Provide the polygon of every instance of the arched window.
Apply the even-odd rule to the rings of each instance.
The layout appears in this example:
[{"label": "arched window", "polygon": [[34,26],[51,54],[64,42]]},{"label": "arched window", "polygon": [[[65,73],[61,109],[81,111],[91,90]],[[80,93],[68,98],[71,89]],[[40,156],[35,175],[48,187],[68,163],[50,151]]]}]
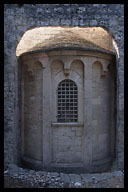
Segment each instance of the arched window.
[{"label": "arched window", "polygon": [[72,80],[66,79],[59,83],[57,91],[57,118],[58,122],[77,122],[78,120],[78,92],[76,84]]}]

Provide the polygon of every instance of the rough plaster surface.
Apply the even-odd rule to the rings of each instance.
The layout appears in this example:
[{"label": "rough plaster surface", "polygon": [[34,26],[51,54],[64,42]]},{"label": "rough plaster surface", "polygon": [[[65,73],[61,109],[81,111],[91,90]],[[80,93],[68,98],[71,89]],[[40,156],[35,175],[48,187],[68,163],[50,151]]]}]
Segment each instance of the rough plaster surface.
[{"label": "rough plaster surface", "polygon": [[19,100],[18,100],[20,93],[18,87],[19,87],[18,80],[18,63],[16,57],[16,48],[24,32],[31,28],[42,26],[82,26],[86,27],[91,26],[99,26],[107,29],[114,38],[117,45],[115,44],[117,52],[117,61],[116,65],[117,77],[117,83],[116,87],[117,95],[116,94],[117,99],[116,106],[117,110],[116,123],[116,160],[117,169],[123,169],[123,145],[124,147],[123,138],[124,118],[123,107],[124,109],[123,100],[123,84],[124,80],[123,76],[124,72],[123,59],[123,41],[124,23],[123,4],[38,4],[34,5],[26,4],[22,7],[20,7],[16,4],[6,4],[5,7],[5,35],[4,39],[5,51],[5,68],[4,83],[5,95],[4,93],[5,101],[5,141],[4,139],[5,145],[5,166],[9,163],[18,163],[20,155],[20,140],[21,136],[20,135]]}]

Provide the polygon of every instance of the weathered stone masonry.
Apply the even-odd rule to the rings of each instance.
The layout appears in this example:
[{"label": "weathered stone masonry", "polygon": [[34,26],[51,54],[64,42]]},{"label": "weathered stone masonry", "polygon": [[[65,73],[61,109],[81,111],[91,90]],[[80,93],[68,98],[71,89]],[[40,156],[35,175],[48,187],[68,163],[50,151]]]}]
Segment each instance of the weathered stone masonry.
[{"label": "weathered stone masonry", "polygon": [[[117,59],[116,63],[117,65],[116,72],[117,76],[116,95],[117,98],[116,105],[117,114],[116,119],[116,160],[117,169],[123,169],[123,117],[124,117],[123,110],[123,45],[123,35],[124,27],[123,8],[123,4],[37,4],[35,5],[25,4],[21,7],[15,4],[5,5],[5,36],[4,40],[5,50],[5,65],[4,63],[5,70],[4,81],[5,95],[4,93],[5,99],[5,149],[5,166],[9,163],[13,163],[17,164],[20,163],[20,143],[21,137],[20,133],[19,98],[18,100],[20,94],[19,89],[19,69],[17,60],[16,55],[16,48],[24,32],[33,27],[46,26],[82,26],[86,27],[91,26],[100,26],[108,30],[108,32],[112,35],[114,39],[117,44]],[[118,51],[119,53],[119,59],[118,56]]]}]

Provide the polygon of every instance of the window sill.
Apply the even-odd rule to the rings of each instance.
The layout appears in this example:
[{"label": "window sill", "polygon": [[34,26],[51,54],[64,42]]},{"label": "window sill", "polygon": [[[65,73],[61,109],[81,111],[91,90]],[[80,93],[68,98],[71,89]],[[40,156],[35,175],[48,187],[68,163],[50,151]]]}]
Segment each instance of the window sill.
[{"label": "window sill", "polygon": [[75,122],[77,123],[73,122],[75,123],[68,122],[70,123],[61,123],[57,122],[59,123],[53,123],[51,124],[53,128],[54,127],[81,127],[85,125],[83,123]]}]

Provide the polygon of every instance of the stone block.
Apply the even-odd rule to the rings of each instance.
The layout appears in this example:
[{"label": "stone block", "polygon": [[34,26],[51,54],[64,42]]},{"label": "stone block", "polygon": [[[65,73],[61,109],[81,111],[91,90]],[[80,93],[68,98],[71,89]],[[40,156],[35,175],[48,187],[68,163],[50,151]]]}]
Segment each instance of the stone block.
[{"label": "stone block", "polygon": [[93,126],[97,126],[98,125],[98,121],[97,120],[93,120],[92,123]]},{"label": "stone block", "polygon": [[75,132],[75,136],[80,137],[84,134],[83,133],[82,130],[76,130]]},{"label": "stone block", "polygon": [[71,180],[71,182],[75,183],[76,182],[81,182],[81,176],[77,174],[69,174],[69,176]]},{"label": "stone block", "polygon": [[58,177],[60,174],[57,172],[52,172],[50,173],[52,177]]},{"label": "stone block", "polygon": [[101,97],[99,95],[97,98],[93,98],[92,100],[92,104],[96,105],[100,105],[101,103]]},{"label": "stone block", "polygon": [[92,26],[96,26],[97,24],[97,20],[93,20],[91,21],[90,22],[91,27]]},{"label": "stone block", "polygon": [[62,180],[63,181],[67,183],[70,183],[70,178],[68,174],[60,173],[60,176]]}]

